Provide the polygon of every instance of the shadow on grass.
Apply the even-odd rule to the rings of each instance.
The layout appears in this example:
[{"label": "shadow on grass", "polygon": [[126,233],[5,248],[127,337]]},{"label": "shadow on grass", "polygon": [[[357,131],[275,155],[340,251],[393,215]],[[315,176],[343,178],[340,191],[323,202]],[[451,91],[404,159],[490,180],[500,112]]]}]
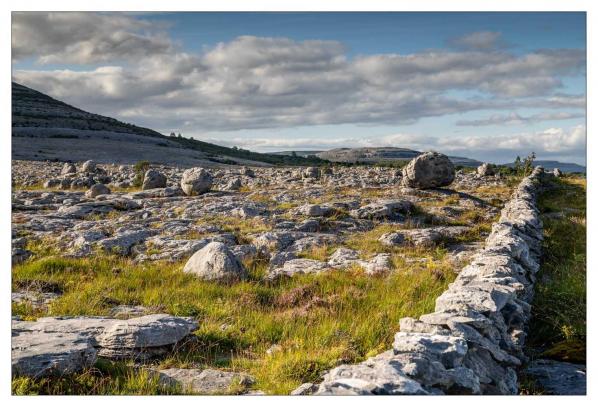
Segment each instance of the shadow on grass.
[{"label": "shadow on grass", "polygon": [[549,190],[545,191],[538,199],[544,225],[543,258],[535,290],[535,297],[532,306],[532,316],[527,343],[528,353],[533,357],[542,357],[576,363],[585,363],[586,356],[586,202],[585,179],[574,177],[569,177],[562,179],[557,179]]}]

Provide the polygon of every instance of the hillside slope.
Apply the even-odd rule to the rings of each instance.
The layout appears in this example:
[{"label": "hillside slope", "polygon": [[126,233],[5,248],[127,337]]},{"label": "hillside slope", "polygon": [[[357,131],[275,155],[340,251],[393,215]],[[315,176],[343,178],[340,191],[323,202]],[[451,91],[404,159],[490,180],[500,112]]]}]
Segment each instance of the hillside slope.
[{"label": "hillside slope", "polygon": [[143,160],[152,162],[185,166],[201,165],[218,166],[224,164],[259,165],[316,165],[327,162],[321,159],[312,157],[308,158],[257,153],[241,149],[234,149],[200,141],[179,137],[167,137],[156,131],[120,121],[110,117],[87,112],[20,84],[12,82],[12,159],[37,160],[48,159],[78,161],[93,159],[99,162],[132,163]]}]

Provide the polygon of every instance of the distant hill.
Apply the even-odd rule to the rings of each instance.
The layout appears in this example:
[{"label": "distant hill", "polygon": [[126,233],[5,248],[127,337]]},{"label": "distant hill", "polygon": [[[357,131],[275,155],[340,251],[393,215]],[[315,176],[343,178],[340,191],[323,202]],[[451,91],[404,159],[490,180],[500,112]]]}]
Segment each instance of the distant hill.
[{"label": "distant hill", "polygon": [[131,163],[143,160],[154,162],[185,166],[200,165],[240,164],[255,165],[317,165],[327,162],[319,158],[309,158],[257,153],[248,150],[224,147],[214,144],[181,137],[166,136],[156,131],[120,121],[110,117],[87,112],[20,84],[12,82],[12,159],[78,161],[93,159],[100,162]]},{"label": "distant hill", "polygon": [[[319,150],[287,151],[276,152],[272,154],[289,155],[294,153],[298,156],[306,157],[316,155],[314,156],[334,162],[359,163],[390,163],[398,161],[408,161],[422,153],[422,152],[406,148],[390,147],[364,147],[360,148],[339,148],[325,151]],[[452,157],[451,155],[450,159],[456,165],[471,167],[476,167],[482,163],[476,160],[463,157]]]},{"label": "distant hill", "polygon": [[280,155],[287,155],[287,156],[295,154],[295,155],[303,157],[313,156],[317,156],[317,154],[322,152],[325,150],[292,150],[294,151],[289,150],[287,151],[272,152],[269,154]]},{"label": "distant hill", "polygon": [[[580,173],[586,173],[586,167],[573,163],[563,163],[558,161],[542,160],[535,160],[533,165],[538,165],[544,167],[545,170],[552,170],[555,168],[559,168],[562,172],[567,173],[571,173],[575,172]],[[504,166],[513,167],[514,163],[508,163]]]}]

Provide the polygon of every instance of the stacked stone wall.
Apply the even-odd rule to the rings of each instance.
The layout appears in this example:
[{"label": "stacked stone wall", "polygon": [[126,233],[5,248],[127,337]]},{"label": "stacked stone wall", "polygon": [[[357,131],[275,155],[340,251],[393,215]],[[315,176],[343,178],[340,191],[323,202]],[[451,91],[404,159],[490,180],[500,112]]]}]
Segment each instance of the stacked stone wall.
[{"label": "stacked stone wall", "polygon": [[315,393],[321,395],[344,394],[516,394],[518,390],[516,370],[526,359],[523,351],[531,308],[535,278],[539,268],[543,231],[536,200],[546,173],[538,166],[532,174],[521,181],[502,210],[500,218],[493,226],[484,247],[462,271],[445,292],[436,299],[435,312],[415,318],[403,318],[400,322],[400,332],[396,333],[392,349],[356,365],[341,365],[327,373]]}]

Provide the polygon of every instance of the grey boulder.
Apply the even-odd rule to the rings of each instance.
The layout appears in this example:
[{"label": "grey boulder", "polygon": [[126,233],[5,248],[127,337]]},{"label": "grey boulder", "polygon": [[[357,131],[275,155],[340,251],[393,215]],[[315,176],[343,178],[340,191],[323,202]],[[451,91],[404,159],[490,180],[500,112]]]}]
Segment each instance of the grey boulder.
[{"label": "grey boulder", "polygon": [[89,198],[94,198],[100,195],[106,195],[111,193],[111,191],[108,187],[103,184],[98,183],[93,185],[92,185],[89,190],[86,191],[85,196]]},{"label": "grey boulder", "polygon": [[92,160],[88,160],[83,163],[81,167],[81,172],[86,173],[96,172],[97,166],[96,162]]},{"label": "grey boulder", "polygon": [[97,342],[100,347],[99,355],[105,357],[120,358],[138,354],[150,349],[172,345],[177,343],[197,328],[197,323],[191,319],[176,317],[166,314],[155,314],[124,320],[113,320],[97,338]]},{"label": "grey boulder", "polygon": [[189,196],[198,195],[209,191],[212,186],[213,182],[213,178],[208,171],[202,168],[196,167],[187,170],[183,172],[181,182],[181,188],[185,194]]},{"label": "grey boulder", "polygon": [[61,171],[61,175],[65,175],[74,174],[77,172],[75,165],[74,165],[71,163],[65,163],[62,168]]},{"label": "grey boulder", "polygon": [[166,188],[167,179],[165,175],[158,171],[153,169],[149,169],[144,175],[142,186],[142,190],[145,190],[157,188]]},{"label": "grey boulder", "polygon": [[413,159],[407,164],[403,170],[403,177],[402,182],[405,187],[423,189],[440,187],[450,185],[453,181],[455,177],[455,169],[453,164],[449,158],[443,154],[435,152],[426,152]]},{"label": "grey boulder", "polygon": [[233,281],[238,280],[244,280],[247,276],[247,271],[232,252],[225,244],[218,242],[211,242],[195,253],[186,263],[183,270],[186,273],[193,274],[205,280]]}]

